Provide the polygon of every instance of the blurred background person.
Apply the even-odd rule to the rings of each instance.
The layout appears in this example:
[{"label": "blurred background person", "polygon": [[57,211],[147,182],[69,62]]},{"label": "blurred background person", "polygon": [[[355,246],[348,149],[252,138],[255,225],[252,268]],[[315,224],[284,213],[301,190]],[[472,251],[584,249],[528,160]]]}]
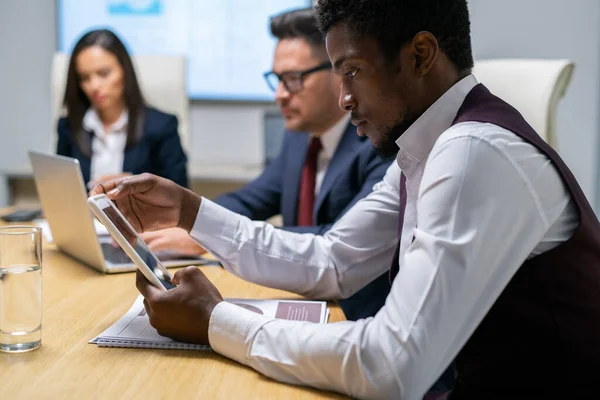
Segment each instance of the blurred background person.
[{"label": "blurred background person", "polygon": [[185,187],[188,183],[186,163],[187,159],[180,142],[177,117],[164,113],[145,104],[130,56],[121,40],[111,30],[101,29],[85,33],[74,47],[69,64],[64,103],[68,115],[58,121],[58,137],[57,154],[79,159],[85,183],[90,187],[95,183],[125,175],[149,172],[169,179]]}]

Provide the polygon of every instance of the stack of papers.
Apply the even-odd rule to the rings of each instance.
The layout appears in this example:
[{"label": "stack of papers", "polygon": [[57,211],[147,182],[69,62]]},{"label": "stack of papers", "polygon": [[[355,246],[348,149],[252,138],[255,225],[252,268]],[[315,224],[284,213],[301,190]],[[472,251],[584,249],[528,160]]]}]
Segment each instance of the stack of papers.
[{"label": "stack of papers", "polygon": [[[104,347],[150,348],[194,350],[210,350],[210,346],[178,342],[158,334],[154,328],[150,325],[149,320],[143,305],[143,297],[139,295],[133,305],[124,316],[94,339],[89,342]],[[231,299],[224,300],[254,312],[273,318],[320,323],[327,323],[329,316],[329,310],[326,306],[326,302],[316,301]]]}]

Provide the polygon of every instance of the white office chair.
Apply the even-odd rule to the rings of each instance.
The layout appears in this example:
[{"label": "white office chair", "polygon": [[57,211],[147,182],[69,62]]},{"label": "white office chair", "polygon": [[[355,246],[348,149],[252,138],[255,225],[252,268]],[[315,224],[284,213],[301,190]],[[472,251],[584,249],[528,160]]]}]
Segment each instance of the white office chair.
[{"label": "white office chair", "polygon": [[[184,57],[167,56],[134,55],[132,58],[139,83],[144,97],[148,105],[155,107],[160,110],[177,116],[179,124],[179,133],[184,150],[189,150],[189,101],[186,90],[186,70]],[[52,120],[55,128],[59,117],[64,115],[63,103],[69,59],[69,55],[62,53],[55,53],[52,65],[51,88]],[[56,147],[56,135],[55,133],[52,152]]]},{"label": "white office chair", "polygon": [[547,143],[556,148],[556,134],[555,129],[556,111],[558,103],[563,96],[570,82],[574,67],[573,63],[569,60],[533,59],[492,59],[475,61],[473,72],[477,79],[482,83],[494,94],[506,101],[518,110],[526,120]]}]

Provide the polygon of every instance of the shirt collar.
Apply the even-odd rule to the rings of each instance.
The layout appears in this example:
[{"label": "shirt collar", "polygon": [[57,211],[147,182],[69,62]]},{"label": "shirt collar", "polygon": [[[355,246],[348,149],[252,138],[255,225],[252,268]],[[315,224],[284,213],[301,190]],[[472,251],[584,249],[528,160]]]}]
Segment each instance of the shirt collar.
[{"label": "shirt collar", "polygon": [[479,83],[473,75],[469,75],[455,84],[447,91],[432,105],[404,132],[396,142],[399,148],[397,159],[398,164],[403,171],[410,169],[410,165],[414,163],[420,163],[427,157],[440,135],[450,127],[455,118],[457,113],[469,92]]},{"label": "shirt collar", "polygon": [[330,128],[326,131],[319,137],[325,153],[328,159],[334,158],[333,156],[350,120],[350,113],[346,113],[343,117]]},{"label": "shirt collar", "polygon": [[85,113],[82,123],[84,128],[84,129],[93,131],[97,136],[103,136],[110,132],[121,133],[125,133],[125,128],[128,122],[128,111],[124,110],[121,114],[119,118],[115,123],[110,126],[109,132],[104,132],[104,126],[97,112],[91,107]]}]

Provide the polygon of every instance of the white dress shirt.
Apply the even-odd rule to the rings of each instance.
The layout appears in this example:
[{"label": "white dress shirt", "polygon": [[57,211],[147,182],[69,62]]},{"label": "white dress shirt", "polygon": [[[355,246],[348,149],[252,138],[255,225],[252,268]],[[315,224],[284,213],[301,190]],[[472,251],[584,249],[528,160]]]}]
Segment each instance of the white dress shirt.
[{"label": "white dress shirt", "polygon": [[84,129],[94,132],[92,143],[92,151],[90,175],[90,183],[107,175],[113,175],[123,173],[124,150],[126,145],[127,137],[128,112],[124,110],[116,122],[110,126],[109,130],[105,131],[104,126],[97,113],[93,108],[89,108],[84,116],[83,123]]},{"label": "white dress shirt", "polygon": [[317,162],[317,167],[315,185],[315,196],[317,196],[327,171],[330,161],[333,157],[346,128],[350,121],[350,114],[346,113],[343,117],[330,128],[319,136],[322,146],[322,148],[318,155]]},{"label": "white dress shirt", "polygon": [[578,224],[577,211],[556,170],[545,156],[511,132],[491,124],[467,122],[451,126],[458,109],[477,82],[472,75],[454,85],[396,141],[401,151],[373,192],[354,206],[324,236],[302,235],[276,229],[263,222],[253,222],[203,198],[192,233],[193,237],[221,260],[227,270],[249,281],[302,294],[314,298],[329,299],[347,297],[389,269],[397,242],[400,167],[407,176],[407,201],[399,259],[400,268],[385,305],[375,317],[353,322],[342,322],[324,325],[271,319],[225,302],[215,306],[209,325],[209,343],[218,352],[277,380],[338,391],[357,398],[419,399],[452,361],[520,266],[529,257],[552,248],[569,237]]}]

